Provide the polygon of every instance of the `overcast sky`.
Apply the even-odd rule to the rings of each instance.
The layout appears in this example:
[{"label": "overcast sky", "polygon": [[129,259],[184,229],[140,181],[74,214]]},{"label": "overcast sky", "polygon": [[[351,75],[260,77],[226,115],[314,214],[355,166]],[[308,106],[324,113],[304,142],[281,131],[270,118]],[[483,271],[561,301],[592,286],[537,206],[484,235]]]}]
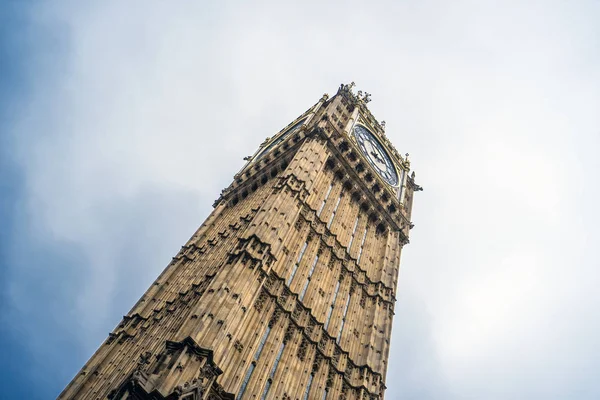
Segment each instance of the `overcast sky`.
[{"label": "overcast sky", "polygon": [[343,82],[355,81],[358,88],[372,93],[371,111],[380,120],[387,120],[387,135],[401,153],[409,152],[418,183],[426,189],[415,196],[411,242],[403,251],[387,384],[387,399],[600,399],[600,271],[598,266],[600,149],[600,1],[405,1],[289,2],[115,1],[5,1],[0,5],[0,353],[0,389],[11,398],[43,399],[56,397],[211,210],[212,202],[258,145]]}]

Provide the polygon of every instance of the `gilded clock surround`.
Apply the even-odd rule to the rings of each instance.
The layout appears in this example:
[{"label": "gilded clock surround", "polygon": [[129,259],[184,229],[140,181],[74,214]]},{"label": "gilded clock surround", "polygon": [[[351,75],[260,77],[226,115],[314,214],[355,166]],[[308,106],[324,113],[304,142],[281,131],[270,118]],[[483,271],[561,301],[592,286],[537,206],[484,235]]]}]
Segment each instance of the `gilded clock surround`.
[{"label": "gilded clock surround", "polygon": [[[355,124],[352,130],[352,138],[361,150],[364,157],[368,160],[371,165],[378,173],[390,186],[395,187],[399,184],[398,174],[395,166],[384,146],[380,143],[372,132],[362,124]],[[384,167],[380,167],[382,163]],[[369,148],[366,147],[368,143]]]},{"label": "gilded clock surround", "polygon": [[[413,193],[421,189],[408,174],[411,165],[395,149],[385,135],[384,128],[367,109],[369,94],[353,93],[353,84],[341,86],[334,97],[325,96],[294,121],[305,120],[302,126],[287,135],[292,124],[260,147],[214,203],[215,209],[61,394],[59,399],[244,399],[248,398],[311,399],[383,399],[400,257],[403,246],[408,243]],[[357,121],[369,128],[386,150],[398,172],[403,171],[398,187],[389,186],[370,165],[352,138],[351,129]]]}]

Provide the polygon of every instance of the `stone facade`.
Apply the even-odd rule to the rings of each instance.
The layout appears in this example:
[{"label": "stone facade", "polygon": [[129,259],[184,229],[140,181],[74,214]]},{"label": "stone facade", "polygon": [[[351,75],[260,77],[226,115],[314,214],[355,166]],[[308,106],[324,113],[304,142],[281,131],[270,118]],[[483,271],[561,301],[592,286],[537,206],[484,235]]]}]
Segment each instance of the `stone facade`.
[{"label": "stone facade", "polygon": [[[58,399],[345,399],[383,399],[397,280],[402,247],[408,240],[413,193],[421,189],[409,175],[410,163],[395,150],[384,134],[385,124],[377,122],[367,108],[369,94],[353,94],[352,85],[342,85],[334,97],[325,96],[273,138],[266,140],[215,202],[212,213],[61,394]],[[392,187],[381,177],[351,133],[359,123],[376,137],[395,167],[399,183]]]}]

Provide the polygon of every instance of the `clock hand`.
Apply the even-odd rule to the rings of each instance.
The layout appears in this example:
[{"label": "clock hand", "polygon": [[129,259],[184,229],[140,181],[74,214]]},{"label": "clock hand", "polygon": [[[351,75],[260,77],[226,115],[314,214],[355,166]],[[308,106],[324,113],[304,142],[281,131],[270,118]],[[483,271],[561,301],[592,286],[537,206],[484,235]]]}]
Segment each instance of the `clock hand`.
[{"label": "clock hand", "polygon": [[377,161],[382,162],[383,162],[383,160],[380,155],[380,154],[374,151],[372,151],[369,153],[375,157]]}]

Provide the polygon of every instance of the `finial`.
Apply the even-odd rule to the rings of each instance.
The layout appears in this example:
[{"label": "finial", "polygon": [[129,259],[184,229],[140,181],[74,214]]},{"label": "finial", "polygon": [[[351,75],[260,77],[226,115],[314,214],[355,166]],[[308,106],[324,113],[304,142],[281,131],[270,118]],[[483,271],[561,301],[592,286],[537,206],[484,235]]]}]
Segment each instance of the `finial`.
[{"label": "finial", "polygon": [[356,96],[360,102],[367,103],[371,101],[370,97],[371,95],[371,94],[367,92],[362,92],[364,91],[360,90],[358,91]]},{"label": "finial", "polygon": [[247,156],[243,158],[244,161],[248,161],[251,160],[252,156]]},{"label": "finial", "polygon": [[355,94],[351,90],[356,86],[354,81],[349,84],[341,84],[339,91],[347,93],[352,100],[353,104],[365,104],[371,102],[371,94],[367,92],[360,90]]},{"label": "finial", "polygon": [[324,93],[322,97],[322,98],[323,101],[327,101],[329,99],[329,95],[326,93]]},{"label": "finial", "polygon": [[386,121],[384,120],[383,119],[380,123],[381,127],[385,130],[386,126]]},{"label": "finial", "polygon": [[340,90],[344,91],[351,92],[352,90],[355,86],[355,82],[351,82],[350,84],[343,84],[343,82],[340,86]]}]

